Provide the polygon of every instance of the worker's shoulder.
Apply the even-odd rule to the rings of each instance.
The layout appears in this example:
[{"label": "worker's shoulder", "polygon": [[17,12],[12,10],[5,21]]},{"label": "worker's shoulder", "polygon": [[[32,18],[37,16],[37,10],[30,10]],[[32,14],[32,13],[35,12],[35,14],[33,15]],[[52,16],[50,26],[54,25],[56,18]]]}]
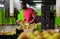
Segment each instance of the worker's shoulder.
[{"label": "worker's shoulder", "polygon": [[27,9],[32,10],[33,10],[35,9],[29,8]]}]

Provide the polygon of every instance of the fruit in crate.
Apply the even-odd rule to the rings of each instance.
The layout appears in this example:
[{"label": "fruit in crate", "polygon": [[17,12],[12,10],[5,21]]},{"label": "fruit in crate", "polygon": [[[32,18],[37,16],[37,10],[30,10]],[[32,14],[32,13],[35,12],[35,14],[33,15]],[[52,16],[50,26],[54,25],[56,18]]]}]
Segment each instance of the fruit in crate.
[{"label": "fruit in crate", "polygon": [[27,34],[24,32],[22,32],[17,39],[28,39]]},{"label": "fruit in crate", "polygon": [[16,34],[16,30],[12,30],[11,33],[11,35]]},{"label": "fruit in crate", "polygon": [[60,34],[55,31],[45,30],[42,32],[35,30],[37,31],[31,32],[24,32],[19,35],[20,38],[27,39],[60,39]]},{"label": "fruit in crate", "polygon": [[36,30],[35,32],[34,30],[34,35],[36,35],[36,36],[42,33]]},{"label": "fruit in crate", "polygon": [[6,33],[4,32],[0,32],[0,35],[6,35]]},{"label": "fruit in crate", "polygon": [[26,25],[21,25],[16,28],[19,30],[30,29],[34,29],[34,26]]},{"label": "fruit in crate", "polygon": [[55,31],[49,30],[51,31],[43,31],[43,37],[46,39],[60,39],[59,35],[60,37],[60,34]]},{"label": "fruit in crate", "polygon": [[23,25],[21,25],[16,28],[19,30],[24,30],[25,28],[25,26]]},{"label": "fruit in crate", "polygon": [[44,36],[40,35],[35,36],[38,38],[36,39],[43,39],[43,37]]},{"label": "fruit in crate", "polygon": [[20,25],[25,24],[27,23],[24,21],[19,21],[18,24],[22,24]]},{"label": "fruit in crate", "polygon": [[0,35],[10,35],[17,34],[15,32],[0,32]]},{"label": "fruit in crate", "polygon": [[54,33],[53,33],[52,37],[55,39],[56,39],[60,38],[60,34],[56,32]]},{"label": "fruit in crate", "polygon": [[54,34],[48,38],[46,39],[60,39],[58,33],[56,34]]},{"label": "fruit in crate", "polygon": [[17,29],[20,30],[21,26],[18,26]]},{"label": "fruit in crate", "polygon": [[35,37],[34,39],[43,39],[43,36],[41,32],[36,30],[34,33]]},{"label": "fruit in crate", "polygon": [[1,30],[0,35],[12,35],[16,34],[16,30],[15,29],[11,31],[2,31]]},{"label": "fruit in crate", "polygon": [[49,31],[43,31],[42,33],[44,38],[46,38],[46,39],[50,37],[51,36],[52,36]]},{"label": "fruit in crate", "polygon": [[19,24],[23,24],[23,21],[19,21]]},{"label": "fruit in crate", "polygon": [[28,39],[34,39],[35,36],[33,32],[29,32],[31,33],[27,33]]},{"label": "fruit in crate", "polygon": [[38,32],[40,31],[37,31],[33,32],[27,33],[28,38],[31,39],[43,39],[43,37],[42,33]]}]

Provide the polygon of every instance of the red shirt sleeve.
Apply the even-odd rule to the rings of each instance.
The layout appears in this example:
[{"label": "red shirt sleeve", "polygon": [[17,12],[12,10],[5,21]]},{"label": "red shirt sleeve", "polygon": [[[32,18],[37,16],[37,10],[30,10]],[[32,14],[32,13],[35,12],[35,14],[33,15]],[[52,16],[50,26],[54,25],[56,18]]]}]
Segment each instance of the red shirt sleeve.
[{"label": "red shirt sleeve", "polygon": [[32,8],[31,13],[32,14],[30,15],[35,16],[35,12]]}]

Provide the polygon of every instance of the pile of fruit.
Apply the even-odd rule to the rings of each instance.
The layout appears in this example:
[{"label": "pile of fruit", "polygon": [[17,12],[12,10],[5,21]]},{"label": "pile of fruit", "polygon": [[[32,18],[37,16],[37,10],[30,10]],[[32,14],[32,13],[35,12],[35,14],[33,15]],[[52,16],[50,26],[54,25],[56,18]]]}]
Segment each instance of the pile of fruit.
[{"label": "pile of fruit", "polygon": [[30,29],[35,29],[36,27],[39,23],[35,23],[28,25],[25,23],[26,24],[23,23],[21,24],[16,28],[19,30]]},{"label": "pile of fruit", "polygon": [[[43,30],[41,33],[37,26],[41,26],[41,24],[39,23],[35,23],[28,25],[27,24],[25,21],[20,21],[19,24],[21,25],[16,28],[19,30],[24,30],[24,32],[23,32],[19,35],[17,39],[60,39],[60,34],[54,30]],[[35,28],[36,30],[34,30]],[[37,28],[38,29],[36,29],[36,28]]]},{"label": "pile of fruit", "polygon": [[36,30],[37,31],[31,32],[26,33],[28,32],[22,32],[17,39],[60,39],[60,34],[55,31],[48,31],[46,30],[42,32],[40,32]]},{"label": "pile of fruit", "polygon": [[16,28],[19,30],[30,29],[34,29],[35,28],[34,24],[30,25],[21,25]]},{"label": "pile of fruit", "polygon": [[13,31],[7,31],[9,32],[3,31],[2,32],[1,30],[0,35],[12,35],[16,34],[16,30],[11,30]]},{"label": "pile of fruit", "polygon": [[20,25],[32,25],[33,24],[34,25],[39,23],[34,23],[30,24],[25,21],[18,21],[17,23]]},{"label": "pile of fruit", "polygon": [[23,25],[27,23],[24,21],[19,21],[17,22],[19,25]]}]

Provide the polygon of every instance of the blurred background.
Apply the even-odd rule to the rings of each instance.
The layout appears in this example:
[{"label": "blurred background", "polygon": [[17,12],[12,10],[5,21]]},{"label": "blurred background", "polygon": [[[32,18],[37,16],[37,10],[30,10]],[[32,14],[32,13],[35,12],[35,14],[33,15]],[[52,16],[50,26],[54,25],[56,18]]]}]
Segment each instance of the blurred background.
[{"label": "blurred background", "polygon": [[[30,33],[29,38],[31,35],[32,37],[31,38],[33,39],[33,37],[38,37],[35,39],[38,39],[39,36],[41,37],[39,39],[41,39],[42,36],[43,39],[46,37],[48,39],[54,39],[52,38],[56,39],[59,39],[60,37],[59,32],[60,34],[60,0],[0,0],[0,38],[3,39],[1,38],[6,39],[4,38],[9,39],[14,39],[15,37],[15,39],[20,36],[20,35],[24,30],[24,32],[28,32]],[[25,21],[22,21],[24,20],[23,13],[23,9],[21,7],[21,2],[23,2],[21,1],[26,2],[27,7],[33,8],[34,9],[36,13],[35,12],[36,16],[37,23],[33,23],[30,25],[26,25]],[[18,25],[16,21],[18,20],[22,20],[21,23],[20,25],[20,21]],[[23,34],[22,39],[24,35],[24,38],[25,39],[25,38],[24,34],[26,33]],[[36,34],[38,34],[38,35],[34,35],[34,32]],[[41,35],[44,34],[45,34],[45,36]],[[33,33],[31,33],[29,32],[33,32]],[[26,34],[27,35],[29,33]],[[37,32],[35,32],[35,31],[36,31]]]},{"label": "blurred background", "polygon": [[[37,13],[38,18],[37,16],[38,21],[42,23],[42,26],[48,26],[46,25],[53,26],[60,26],[60,11],[59,13],[60,9],[60,5],[58,4],[60,4],[60,0],[48,0],[50,1],[46,0],[45,1],[43,0],[30,0],[26,1],[28,0],[25,1],[27,4],[27,6],[32,8],[36,11],[34,12],[38,12]],[[20,5],[21,1],[23,1],[25,0],[0,0],[0,26],[3,26],[1,25],[5,26],[9,25],[8,26],[12,25],[10,26],[14,25],[15,26],[16,25],[16,21],[17,19],[20,20],[20,15],[18,15],[24,11],[20,11],[21,9]],[[47,19],[44,19],[45,18]],[[48,20],[48,21],[47,22],[47,20]],[[46,24],[45,25],[45,23],[46,23]]]}]

